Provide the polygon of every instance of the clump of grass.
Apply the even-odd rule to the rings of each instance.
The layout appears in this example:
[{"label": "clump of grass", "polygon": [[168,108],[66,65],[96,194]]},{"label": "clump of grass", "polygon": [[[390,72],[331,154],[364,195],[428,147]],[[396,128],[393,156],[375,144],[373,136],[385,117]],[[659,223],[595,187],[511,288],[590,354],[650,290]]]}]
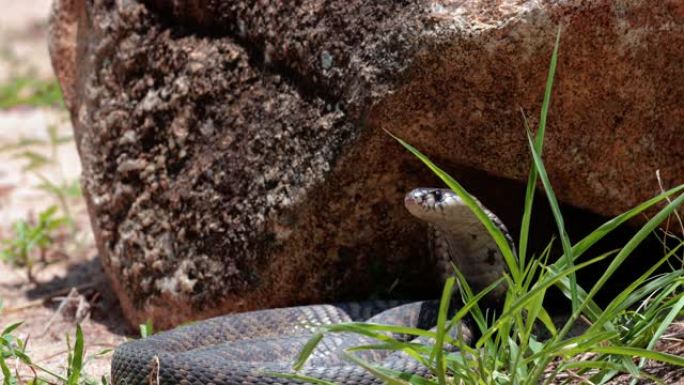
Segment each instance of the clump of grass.
[{"label": "clump of grass", "polygon": [[[34,280],[32,272],[36,261],[46,262],[46,251],[65,235],[67,228],[72,237],[76,235],[75,221],[71,213],[70,200],[81,196],[79,180],[71,181],[64,178],[58,156],[59,146],[73,142],[73,137],[60,135],[56,125],[49,125],[47,129],[48,139],[21,138],[14,142],[0,147],[0,152],[9,152],[15,158],[25,160],[22,171],[34,174],[41,182],[36,188],[48,193],[54,199],[55,204],[38,213],[37,217],[19,220],[12,224],[12,236],[0,241],[0,261],[4,261],[16,266],[25,267],[30,281]],[[19,338],[15,333],[21,326],[20,322],[9,325],[0,334],[0,378],[2,385],[27,384],[35,385],[43,384],[92,385],[109,383],[105,377],[97,381],[86,376],[83,370],[88,361],[94,357],[107,354],[110,350],[104,350],[91,357],[85,357],[85,343],[81,327],[77,325],[73,339],[67,333],[67,347],[68,355],[64,373],[60,374],[35,363],[27,352],[28,339]],[[29,74],[21,74],[4,84],[0,84],[0,110],[22,106],[29,107],[46,107],[63,109],[62,95],[56,79],[43,80],[33,77]],[[43,174],[44,167],[58,165],[58,179],[47,178]],[[19,373],[22,366],[33,374],[29,380]],[[2,304],[0,300],[0,313],[2,313]],[[50,151],[43,151],[46,146]]]},{"label": "clump of grass", "polygon": [[33,281],[32,269],[37,253],[39,261],[46,262],[46,251],[55,241],[59,235],[59,232],[67,222],[66,217],[58,217],[56,214],[58,209],[56,206],[52,206],[47,209],[39,213],[38,217],[36,222],[21,220],[14,223],[13,230],[13,237],[1,241],[3,247],[0,251],[0,259],[10,263],[15,266],[26,267],[29,280]]},{"label": "clump of grass", "polygon": [[[683,242],[670,249],[647,271],[634,281],[603,308],[594,301],[595,295],[642,241],[647,237],[684,202],[684,185],[669,190],[606,222],[574,245],[566,232],[562,214],[542,160],[543,141],[557,60],[559,43],[558,38],[552,55],[536,137],[531,132],[525,119],[532,162],[527,184],[518,250],[514,250],[505,240],[504,235],[460,184],[411,145],[395,137],[404,147],[419,159],[462,199],[480,220],[497,243],[507,264],[508,274],[478,294],[473,293],[464,277],[456,269],[456,276],[445,283],[436,330],[430,331],[402,327],[402,333],[433,338],[434,344],[403,343],[388,336],[397,328],[361,323],[347,323],[324,326],[322,332],[335,333],[339,332],[360,333],[378,339],[381,344],[347,349],[347,358],[366,369],[384,382],[395,385],[500,384],[552,384],[578,382],[600,385],[624,372],[636,379],[650,377],[640,370],[647,359],[684,367],[684,357],[653,351],[655,344],[675,318],[684,314],[684,270],[678,267],[660,275],[655,272],[684,246]],[[554,263],[548,263],[549,247],[541,258],[530,258],[528,249],[534,193],[540,180],[555,219],[563,253]],[[375,349],[401,351],[423,363],[432,375],[424,377],[389,370],[378,364],[366,362],[355,356],[354,352]],[[593,245],[624,223],[661,203],[663,207],[634,234],[620,249],[594,256],[583,262],[577,259],[591,252]],[[554,286],[560,288],[571,304],[571,314],[560,327],[556,326],[544,306],[547,290]],[[503,282],[508,288],[502,309],[495,316],[480,307],[479,299]],[[602,275],[588,291],[577,284],[576,272],[600,261],[611,261]],[[458,326],[467,315],[473,319],[480,337],[471,344],[450,337],[450,330]],[[452,298],[452,287],[457,283],[461,287],[460,293],[464,306],[452,317],[446,313]],[[314,349],[323,334],[317,334],[304,348],[294,369],[300,368]],[[588,324],[584,332],[574,336],[570,333],[580,320]],[[327,382],[295,374],[287,376],[322,384]],[[445,344],[457,347],[458,352],[446,353]],[[543,339],[539,336],[543,333],[549,336]]]},{"label": "clump of grass", "polygon": [[[63,374],[61,374],[46,368],[34,362],[27,352],[28,339],[21,339],[14,334],[20,327],[22,323],[18,322],[5,327],[0,333],[0,371],[2,379],[2,385],[15,385],[19,384],[42,385],[52,384],[75,385],[105,385],[109,383],[105,376],[98,380],[93,379],[87,376],[84,369],[88,362],[94,358],[111,353],[111,349],[103,350],[94,355],[86,357],[85,341],[81,327],[77,324],[72,345],[70,334],[66,334],[67,348],[67,360]],[[28,376],[19,374],[19,369],[23,364],[32,374]],[[2,311],[2,306],[0,302],[0,315]]]},{"label": "clump of grass", "polygon": [[12,80],[4,84],[0,85],[0,109],[5,109],[19,106],[48,107],[63,106],[62,94],[59,85],[55,79],[46,80],[38,79],[29,75],[15,76]]},{"label": "clump of grass", "polygon": [[[60,146],[73,142],[73,136],[69,135],[65,136],[59,134],[57,126],[51,124],[46,128],[48,139],[46,140],[33,138],[21,138],[14,143],[0,147],[0,152],[8,152],[15,158],[25,160],[26,162],[21,171],[32,173],[41,180],[41,184],[37,186],[37,188],[51,195],[59,205],[68,221],[73,225],[73,220],[69,203],[69,199],[81,197],[80,185],[78,179],[74,180],[67,180],[64,176],[59,159],[58,152]],[[43,171],[44,168],[53,165],[57,166],[57,180],[53,180],[44,176]],[[40,148],[46,146],[50,148],[48,154]]]},{"label": "clump of grass", "polygon": [[[33,138],[20,138],[14,143],[0,146],[0,152],[10,152],[14,158],[23,159],[27,163],[22,167],[23,171],[34,173],[42,182],[38,188],[52,195],[60,206],[68,220],[73,223],[67,199],[71,197],[77,197],[81,195],[78,181],[69,181],[64,178],[61,167],[58,167],[58,181],[52,180],[44,176],[41,171],[44,167],[52,165],[60,166],[58,155],[59,146],[73,142],[73,136],[69,135],[65,136],[59,134],[57,126],[53,124],[47,126],[48,140]],[[0,110],[19,106],[34,107],[53,107],[65,112],[60,88],[56,79],[39,79],[32,75],[31,71],[25,71],[20,73],[16,73],[10,81],[0,85]],[[38,147],[49,146],[49,153]],[[13,57],[11,61],[16,61]]]},{"label": "clump of grass", "polygon": [[[88,375],[85,369],[90,360],[110,354],[113,349],[104,349],[93,355],[86,356],[86,345],[84,336],[80,325],[76,324],[75,332],[73,338],[66,333],[67,357],[65,368],[61,374],[36,363],[27,352],[28,340],[18,337],[15,333],[21,326],[23,322],[16,322],[5,327],[0,333],[0,379],[3,385],[15,385],[19,384],[38,385],[58,384],[63,385],[109,385],[108,376],[103,376],[99,379],[95,379]],[[144,324],[139,325],[141,338],[145,338],[154,334],[154,329],[150,319]],[[21,375],[18,370],[22,365],[30,371],[31,375]],[[0,316],[2,313],[2,303],[0,299]]]},{"label": "clump of grass", "polygon": [[[76,222],[72,214],[71,205],[73,199],[81,197],[80,185],[78,179],[70,181],[65,178],[59,161],[58,152],[59,147],[73,141],[73,136],[63,136],[59,134],[56,126],[51,125],[47,127],[48,140],[21,138],[15,143],[0,147],[0,152],[10,152],[12,156],[27,161],[22,170],[36,176],[41,182],[36,188],[45,192],[51,196],[55,204],[40,212],[36,221],[32,218],[17,220],[12,226],[12,236],[1,240],[0,259],[10,263],[15,266],[26,267],[29,280],[34,281],[32,269],[36,261],[46,262],[45,257],[47,249],[54,244],[56,239],[68,232],[74,246],[78,246]],[[43,175],[43,168],[56,164],[57,170],[56,177],[48,178]],[[40,147],[49,146],[49,152],[41,151]]]}]

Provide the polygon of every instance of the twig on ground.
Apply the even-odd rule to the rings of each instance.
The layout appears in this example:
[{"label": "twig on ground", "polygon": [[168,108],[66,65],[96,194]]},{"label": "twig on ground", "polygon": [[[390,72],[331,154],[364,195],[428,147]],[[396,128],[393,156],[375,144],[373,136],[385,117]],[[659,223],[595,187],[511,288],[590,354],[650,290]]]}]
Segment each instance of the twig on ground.
[{"label": "twig on ground", "polygon": [[67,296],[63,297],[56,297],[52,300],[61,301],[56,311],[50,318],[42,332],[41,335],[44,335],[49,329],[58,316],[64,316],[67,309],[73,311],[73,318],[76,323],[81,323],[89,317],[90,313],[90,305],[83,295],[75,288],[71,288]]},{"label": "twig on ground", "polygon": [[95,282],[90,282],[83,284],[71,287],[60,289],[42,297],[19,305],[4,308],[2,312],[6,314],[19,312],[30,308],[42,305],[45,302],[53,299],[57,297],[62,296],[69,293],[73,289],[80,291],[88,290],[93,288],[101,282],[97,281]]}]

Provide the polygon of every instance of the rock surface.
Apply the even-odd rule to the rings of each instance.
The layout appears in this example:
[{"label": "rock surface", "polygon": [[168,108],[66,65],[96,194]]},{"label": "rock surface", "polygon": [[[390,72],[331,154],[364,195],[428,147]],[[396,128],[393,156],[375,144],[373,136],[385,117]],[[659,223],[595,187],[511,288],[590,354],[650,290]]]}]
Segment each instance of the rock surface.
[{"label": "rock surface", "polygon": [[157,327],[169,327],[183,321],[233,311],[348,298],[366,294],[395,280],[408,287],[430,286],[424,230],[402,208],[403,193],[418,185],[437,182],[381,130],[387,129],[416,145],[449,171],[493,197],[490,206],[511,205],[504,191],[475,183],[483,177],[472,168],[513,180],[526,180],[529,160],[519,109],[527,112],[533,125],[542,97],[548,60],[559,23],[563,28],[560,60],[545,148],[546,167],[562,201],[606,215],[616,214],[659,191],[655,170],[659,168],[665,187],[684,182],[684,4],[680,1],[468,1],[360,1],[242,2],[164,1],[86,2],[58,0],[53,19],[51,53],[70,107],[83,163],[84,184],[100,254],[130,321],[135,324],[152,317]]}]

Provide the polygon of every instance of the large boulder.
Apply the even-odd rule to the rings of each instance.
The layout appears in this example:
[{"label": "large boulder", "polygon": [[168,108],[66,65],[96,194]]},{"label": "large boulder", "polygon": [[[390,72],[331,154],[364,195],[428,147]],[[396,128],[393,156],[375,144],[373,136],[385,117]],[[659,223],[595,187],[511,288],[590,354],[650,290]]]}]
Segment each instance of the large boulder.
[{"label": "large boulder", "polygon": [[[413,187],[437,182],[382,131],[386,129],[408,140],[487,197],[483,201],[505,211],[512,199],[497,184],[525,180],[530,161],[519,109],[528,113],[533,124],[542,98],[548,62],[558,26],[562,26],[561,54],[544,154],[549,173],[561,201],[605,215],[617,214],[658,192],[656,169],[667,187],[684,180],[684,1],[616,1],[493,2],[375,1],[347,0],[286,2],[116,1],[57,0],[52,19],[51,53],[71,113],[83,165],[83,184],[101,257],[131,323],[151,318],[162,329],[184,321],[233,311],[359,297],[398,281],[400,287],[425,288],[439,284],[431,279],[425,232],[402,208],[402,195]],[[480,183],[488,174],[502,179],[495,183]]]}]

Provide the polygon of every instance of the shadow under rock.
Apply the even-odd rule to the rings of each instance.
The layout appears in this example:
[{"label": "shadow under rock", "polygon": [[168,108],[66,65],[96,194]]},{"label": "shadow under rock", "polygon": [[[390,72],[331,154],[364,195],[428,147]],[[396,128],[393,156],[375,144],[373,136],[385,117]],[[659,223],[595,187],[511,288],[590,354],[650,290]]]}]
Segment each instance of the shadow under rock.
[{"label": "shadow under rock", "polygon": [[[524,208],[525,184],[464,167],[452,167],[449,171],[456,175],[458,180],[487,207],[493,211],[507,226],[514,240],[519,240],[520,224]],[[641,243],[618,269],[599,292],[595,298],[600,305],[605,305],[621,291],[646,271],[666,253],[665,249],[675,247],[679,241],[668,238],[666,247],[656,235],[663,237],[662,230],[657,230]],[[529,244],[529,255],[539,256],[551,240],[555,238],[551,254],[552,261],[562,254],[561,242],[558,240],[556,223],[546,196],[541,189],[537,189],[535,196],[531,222]],[[569,238],[573,244],[596,229],[611,218],[560,202],[560,206]],[[577,262],[583,262],[607,252],[621,249],[637,232],[642,225],[634,221],[623,224],[594,245]],[[577,272],[578,284],[588,291],[601,277],[613,259],[614,254],[605,260]],[[548,294],[547,300],[551,307],[563,308],[568,311],[570,302],[554,287]],[[681,266],[681,252],[669,261],[676,266]],[[666,263],[655,274],[671,271]],[[669,226],[674,231],[675,226]],[[641,219],[649,217],[644,215]]]},{"label": "shadow under rock", "polygon": [[28,290],[26,294],[28,298],[36,300],[45,299],[43,306],[57,310],[60,302],[51,300],[57,297],[64,297],[68,295],[70,290],[74,288],[83,296],[90,306],[90,321],[104,325],[112,333],[126,335],[132,332],[128,325],[107,277],[98,258],[71,263],[67,267],[64,275],[55,277],[48,281],[38,283],[35,287]]}]

